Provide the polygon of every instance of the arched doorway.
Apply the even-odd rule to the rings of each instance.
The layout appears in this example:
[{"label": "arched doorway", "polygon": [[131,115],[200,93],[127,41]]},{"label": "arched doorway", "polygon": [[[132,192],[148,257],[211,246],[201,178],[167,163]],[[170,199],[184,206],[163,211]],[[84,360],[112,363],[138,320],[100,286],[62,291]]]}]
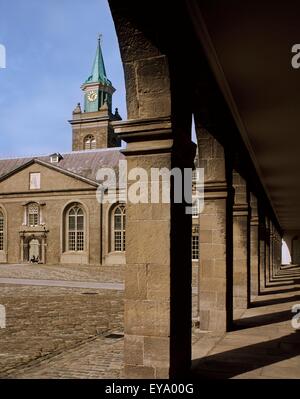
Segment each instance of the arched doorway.
[{"label": "arched doorway", "polygon": [[40,261],[41,258],[40,253],[40,243],[38,239],[36,238],[32,238],[29,242],[29,261],[32,262],[36,262]]}]

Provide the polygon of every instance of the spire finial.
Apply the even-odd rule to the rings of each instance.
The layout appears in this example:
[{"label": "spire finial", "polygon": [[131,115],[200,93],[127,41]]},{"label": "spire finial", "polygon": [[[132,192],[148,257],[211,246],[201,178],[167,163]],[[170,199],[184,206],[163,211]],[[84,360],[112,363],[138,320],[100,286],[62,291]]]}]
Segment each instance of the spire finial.
[{"label": "spire finial", "polygon": [[103,35],[101,34],[99,34],[98,37],[98,43],[101,44],[102,42]]}]

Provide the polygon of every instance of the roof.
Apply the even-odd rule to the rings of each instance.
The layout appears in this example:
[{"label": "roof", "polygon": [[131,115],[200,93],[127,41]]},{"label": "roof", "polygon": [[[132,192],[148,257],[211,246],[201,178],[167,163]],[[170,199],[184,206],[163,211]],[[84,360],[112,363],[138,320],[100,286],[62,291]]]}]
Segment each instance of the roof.
[{"label": "roof", "polygon": [[120,148],[114,148],[110,149],[100,149],[94,150],[76,151],[68,153],[61,153],[63,158],[57,163],[53,164],[50,159],[51,155],[48,155],[19,158],[0,159],[0,179],[6,175],[13,173],[14,171],[27,165],[33,160],[37,160],[41,161],[46,165],[48,164],[73,174],[96,182],[97,171],[101,168],[113,168],[118,176],[118,172],[119,160],[125,159],[124,155],[120,152]]},{"label": "roof", "polygon": [[100,38],[99,36],[98,43],[96,53],[91,74],[85,83],[101,83],[105,85],[112,86],[112,85],[111,81],[107,78],[106,73],[104,62],[104,61],[101,48]]}]

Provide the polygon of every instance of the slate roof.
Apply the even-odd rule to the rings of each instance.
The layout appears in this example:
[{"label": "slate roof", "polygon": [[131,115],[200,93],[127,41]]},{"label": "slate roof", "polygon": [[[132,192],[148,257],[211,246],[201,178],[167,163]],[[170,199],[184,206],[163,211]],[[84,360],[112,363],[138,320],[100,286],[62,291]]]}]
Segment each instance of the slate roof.
[{"label": "slate roof", "polygon": [[37,159],[78,175],[87,178],[96,182],[96,175],[99,168],[112,168],[116,171],[116,175],[118,175],[118,164],[120,159],[125,159],[124,155],[120,152],[120,148],[113,148],[111,149],[104,149],[80,151],[76,151],[68,153],[61,153],[63,158],[57,163],[51,164],[50,155],[19,158],[0,159],[0,178],[20,167],[26,164],[32,160]]}]

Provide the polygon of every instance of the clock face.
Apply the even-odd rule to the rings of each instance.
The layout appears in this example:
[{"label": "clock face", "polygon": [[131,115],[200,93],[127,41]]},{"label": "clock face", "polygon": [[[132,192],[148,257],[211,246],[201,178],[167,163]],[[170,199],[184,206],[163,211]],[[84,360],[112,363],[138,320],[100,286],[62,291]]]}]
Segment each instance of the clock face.
[{"label": "clock face", "polygon": [[87,97],[88,101],[92,102],[96,100],[98,96],[96,91],[90,91],[87,95]]}]

